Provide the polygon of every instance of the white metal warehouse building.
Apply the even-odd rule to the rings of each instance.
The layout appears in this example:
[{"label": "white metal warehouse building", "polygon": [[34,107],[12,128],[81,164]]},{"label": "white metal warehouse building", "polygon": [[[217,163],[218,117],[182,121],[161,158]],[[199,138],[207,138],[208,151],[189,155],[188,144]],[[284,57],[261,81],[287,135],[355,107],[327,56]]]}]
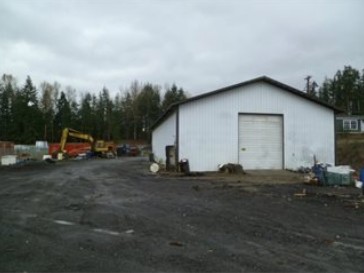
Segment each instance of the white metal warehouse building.
[{"label": "white metal warehouse building", "polygon": [[188,159],[191,171],[218,171],[218,164],[231,163],[240,163],[244,169],[296,169],[302,166],[308,167],[313,165],[313,155],[321,162],[335,163],[335,115],[338,110],[296,89],[265,76],[264,76],[187,99],[180,103],[172,105],[153,126],[152,141],[153,157],[158,161],[166,162],[166,146],[174,145],[176,153],[176,162],[182,159]]}]

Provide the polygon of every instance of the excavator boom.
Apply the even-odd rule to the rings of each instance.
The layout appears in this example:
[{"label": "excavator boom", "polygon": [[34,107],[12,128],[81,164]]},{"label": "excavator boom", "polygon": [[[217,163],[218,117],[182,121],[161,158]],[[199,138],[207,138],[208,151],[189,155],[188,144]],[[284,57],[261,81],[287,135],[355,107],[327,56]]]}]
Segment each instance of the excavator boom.
[{"label": "excavator boom", "polygon": [[70,128],[64,128],[62,132],[62,134],[59,149],[59,153],[64,154],[66,154],[65,148],[67,141],[68,137],[72,137],[85,140],[89,142],[90,142],[92,151],[98,154],[104,154],[108,152],[110,152],[114,153],[114,149],[115,149],[113,142],[106,142],[102,140],[99,140],[95,141],[93,137],[89,134],[86,134]]},{"label": "excavator boom", "polygon": [[93,146],[94,142],[94,140],[92,136],[88,134],[86,134],[70,128],[64,128],[62,132],[62,134],[59,148],[59,152],[61,153],[65,153],[65,146],[67,142],[67,140],[69,136],[81,139],[86,140],[91,143],[91,146]]}]

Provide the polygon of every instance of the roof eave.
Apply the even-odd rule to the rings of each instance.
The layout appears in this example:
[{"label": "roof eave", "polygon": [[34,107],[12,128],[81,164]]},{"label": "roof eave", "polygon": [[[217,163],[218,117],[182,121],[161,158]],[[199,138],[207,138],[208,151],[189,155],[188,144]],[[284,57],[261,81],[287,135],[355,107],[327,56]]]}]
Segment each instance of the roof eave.
[{"label": "roof eave", "polygon": [[297,89],[266,76],[261,76],[250,80],[235,84],[225,87],[209,92],[198,95],[177,103],[172,104],[152,126],[151,129],[153,130],[158,127],[160,123],[168,117],[178,106],[207,97],[227,91],[255,83],[264,82],[272,85],[287,91],[290,91],[291,93],[330,109],[334,111],[335,114],[346,112],[330,104],[326,103],[322,101],[317,98],[310,96]]}]

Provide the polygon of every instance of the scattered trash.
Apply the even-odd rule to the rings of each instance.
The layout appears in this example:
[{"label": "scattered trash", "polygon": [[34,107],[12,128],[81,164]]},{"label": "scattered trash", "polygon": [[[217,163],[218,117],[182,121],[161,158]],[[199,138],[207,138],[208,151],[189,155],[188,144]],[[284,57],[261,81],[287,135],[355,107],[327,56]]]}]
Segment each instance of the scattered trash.
[{"label": "scattered trash", "polygon": [[220,172],[231,173],[239,173],[246,174],[246,173],[243,169],[242,165],[238,164],[230,163],[226,163],[228,164],[222,164],[218,165],[218,168]]},{"label": "scattered trash", "polygon": [[311,168],[302,166],[300,167],[299,167],[296,171],[300,173],[310,173],[311,172]]},{"label": "scattered trash", "polygon": [[348,201],[350,202],[346,202],[345,207],[350,208],[359,209],[360,205],[361,202],[355,201]]},{"label": "scattered trash", "polygon": [[355,171],[351,167],[346,165],[334,166],[330,164],[326,163],[317,163],[315,156],[314,159],[315,164],[311,167],[311,172],[305,174],[303,178],[305,184],[324,186],[351,186],[356,184],[353,175]]},{"label": "scattered trash", "polygon": [[303,188],[302,193],[295,193],[294,196],[301,197],[303,197],[307,195],[306,193],[306,189],[304,189]]},{"label": "scattered trash", "polygon": [[183,246],[183,243],[179,241],[171,241],[169,244],[169,245],[181,247]]},{"label": "scattered trash", "polygon": [[318,178],[316,178],[314,173],[312,172],[307,173],[309,174],[304,175],[304,183],[310,185],[318,185],[319,183],[319,182]]},{"label": "scattered trash", "polygon": [[44,161],[51,164],[55,164],[57,162],[53,159],[51,158],[48,158],[44,159]]},{"label": "scattered trash", "polygon": [[124,232],[127,234],[133,234],[134,232],[134,230],[132,229],[130,229]]}]

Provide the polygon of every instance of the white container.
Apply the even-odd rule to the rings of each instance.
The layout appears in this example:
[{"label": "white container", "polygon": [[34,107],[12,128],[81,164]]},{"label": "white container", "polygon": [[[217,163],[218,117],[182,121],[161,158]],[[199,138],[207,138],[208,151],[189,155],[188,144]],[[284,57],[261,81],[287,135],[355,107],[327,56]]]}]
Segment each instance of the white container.
[{"label": "white container", "polygon": [[351,172],[355,172],[355,170],[353,170],[350,166],[346,165],[339,165],[341,166],[327,167],[327,172],[333,173],[344,174],[350,174]]},{"label": "white container", "polygon": [[362,188],[362,187],[363,182],[362,181],[358,181],[356,179],[355,183],[355,186],[358,188]]},{"label": "white container", "polygon": [[1,159],[1,165],[6,166],[16,164],[17,158],[17,156],[15,155],[5,155],[7,156],[2,156]]},{"label": "white container", "polygon": [[36,141],[35,146],[36,148],[41,149],[48,149],[48,142],[46,141]]},{"label": "white container", "polygon": [[43,155],[42,159],[44,160],[48,159],[52,159],[51,155]]}]

